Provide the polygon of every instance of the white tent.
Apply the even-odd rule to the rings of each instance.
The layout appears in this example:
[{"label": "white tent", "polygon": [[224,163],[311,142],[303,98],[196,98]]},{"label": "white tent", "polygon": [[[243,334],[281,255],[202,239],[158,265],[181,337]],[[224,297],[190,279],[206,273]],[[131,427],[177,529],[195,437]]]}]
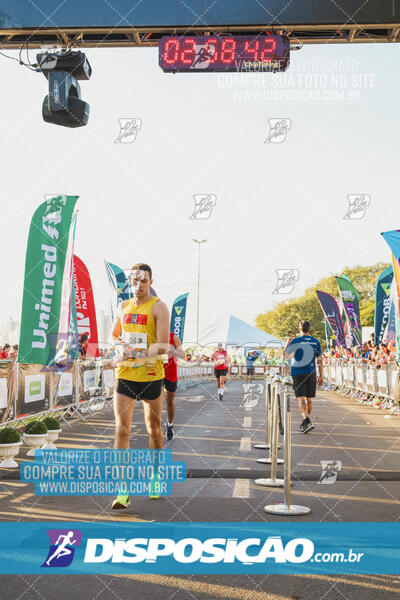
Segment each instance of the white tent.
[{"label": "white tent", "polygon": [[237,347],[269,347],[280,348],[284,346],[282,340],[243,321],[233,316],[229,316],[213,324],[203,331],[199,338],[199,344],[203,346],[215,345],[220,342],[226,347],[232,346]]}]

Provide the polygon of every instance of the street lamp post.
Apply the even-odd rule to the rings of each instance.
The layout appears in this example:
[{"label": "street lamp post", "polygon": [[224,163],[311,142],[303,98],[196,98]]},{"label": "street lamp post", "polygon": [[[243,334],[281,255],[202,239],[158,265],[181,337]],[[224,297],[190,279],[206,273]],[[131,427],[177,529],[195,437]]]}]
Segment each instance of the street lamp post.
[{"label": "street lamp post", "polygon": [[200,280],[200,245],[208,241],[206,239],[200,240],[193,239],[194,242],[198,244],[198,268],[197,289],[197,330],[196,341],[197,347],[199,344],[199,302]]}]

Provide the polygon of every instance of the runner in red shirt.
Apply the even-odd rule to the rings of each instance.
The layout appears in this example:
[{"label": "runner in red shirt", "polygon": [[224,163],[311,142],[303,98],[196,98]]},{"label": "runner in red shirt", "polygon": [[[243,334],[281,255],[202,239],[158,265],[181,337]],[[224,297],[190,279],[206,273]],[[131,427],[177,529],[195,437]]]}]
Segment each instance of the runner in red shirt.
[{"label": "runner in red shirt", "polygon": [[223,349],[223,344],[219,342],[218,349],[212,354],[211,361],[215,363],[214,370],[215,377],[217,378],[218,394],[218,400],[223,401],[224,389],[226,381],[226,377],[228,370],[228,363],[229,359],[227,351]]},{"label": "runner in red shirt", "polygon": [[175,395],[177,388],[178,377],[177,370],[177,357],[181,358],[185,358],[185,354],[182,348],[181,341],[177,335],[170,331],[170,340],[169,338],[170,349],[168,353],[168,363],[164,363],[164,370],[165,374],[164,381],[165,394],[166,400],[168,419],[166,431],[167,439],[170,440],[173,438],[173,422],[175,411]]}]

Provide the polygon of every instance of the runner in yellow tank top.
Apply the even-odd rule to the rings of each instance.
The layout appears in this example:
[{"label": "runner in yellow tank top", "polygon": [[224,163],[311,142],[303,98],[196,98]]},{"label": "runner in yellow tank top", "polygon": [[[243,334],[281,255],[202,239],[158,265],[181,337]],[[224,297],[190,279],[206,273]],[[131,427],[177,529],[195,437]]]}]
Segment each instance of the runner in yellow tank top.
[{"label": "runner in yellow tank top", "polygon": [[[167,306],[158,298],[153,297],[150,292],[152,281],[152,272],[150,267],[142,262],[133,266],[129,280],[133,291],[133,298],[120,304],[112,330],[112,337],[119,351],[119,356],[115,359],[116,367],[116,380],[114,396],[114,410],[116,425],[115,449],[129,449],[129,438],[135,400],[142,400],[146,427],[149,437],[149,446],[153,449],[162,449],[164,441],[161,424],[162,406],[162,385],[164,377],[163,359],[162,355],[168,353],[170,316]],[[113,508],[124,508],[129,506],[129,496],[119,496],[113,503]]]}]

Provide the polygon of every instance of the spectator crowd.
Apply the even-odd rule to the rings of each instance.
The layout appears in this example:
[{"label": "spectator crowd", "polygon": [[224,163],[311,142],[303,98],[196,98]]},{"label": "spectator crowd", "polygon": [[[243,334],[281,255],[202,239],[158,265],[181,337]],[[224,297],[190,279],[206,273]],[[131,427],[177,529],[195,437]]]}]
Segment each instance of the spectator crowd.
[{"label": "spectator crowd", "polygon": [[339,346],[329,349],[324,354],[324,358],[333,358],[345,360],[357,359],[370,364],[374,363],[377,368],[389,363],[396,363],[396,347],[394,339],[386,343],[375,344],[372,335],[371,339],[367,342],[363,344],[361,348],[357,346],[353,348],[349,349]]},{"label": "spectator crowd", "polygon": [[15,344],[11,346],[7,343],[5,343],[2,347],[0,344],[0,360],[16,360],[18,356],[18,344]]}]

